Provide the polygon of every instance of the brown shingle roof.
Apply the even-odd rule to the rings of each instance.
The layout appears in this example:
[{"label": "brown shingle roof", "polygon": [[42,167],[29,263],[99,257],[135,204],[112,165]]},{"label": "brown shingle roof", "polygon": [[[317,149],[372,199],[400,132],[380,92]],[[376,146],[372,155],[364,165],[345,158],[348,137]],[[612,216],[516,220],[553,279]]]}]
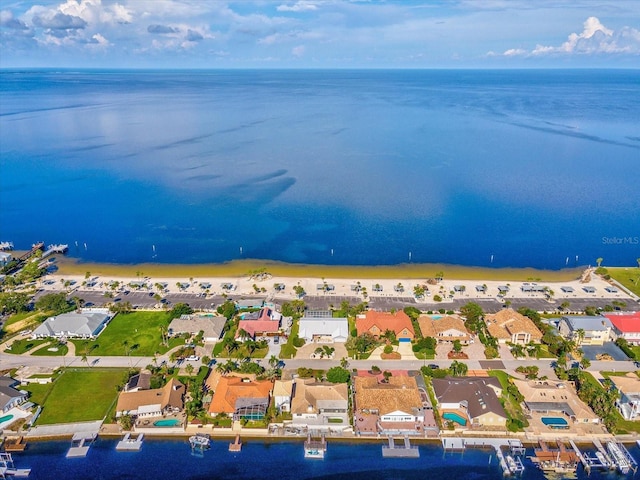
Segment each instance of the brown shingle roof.
[{"label": "brown shingle roof", "polygon": [[[426,337],[440,338],[452,341],[457,339],[463,341],[467,341],[470,339],[470,335],[464,324],[464,322],[459,316],[446,316],[438,319],[434,319],[428,315],[420,315],[418,320],[423,337]],[[455,330],[465,333],[459,336],[450,336],[442,337],[442,333],[449,330]]]},{"label": "brown shingle roof", "polygon": [[175,379],[171,379],[165,386],[159,389],[144,390],[133,392],[123,392],[119,394],[116,410],[118,412],[125,412],[137,410],[142,406],[160,404],[160,408],[163,410],[168,407],[183,409],[183,397],[186,391],[186,387],[182,383]]},{"label": "brown shingle roof", "polygon": [[318,402],[323,402],[330,401],[344,403],[347,407],[348,397],[348,388],[346,383],[335,384],[327,382],[316,382],[315,379],[297,379],[295,385],[295,393],[291,403],[291,413],[296,414],[307,413],[310,406],[315,414],[318,412]]},{"label": "brown shingle roof", "polygon": [[494,337],[500,339],[511,339],[513,334],[524,332],[530,334],[533,342],[540,342],[542,338],[542,334],[532,321],[518,312],[512,309],[505,309],[493,314],[489,314],[484,317],[490,334]]},{"label": "brown shingle roof", "polygon": [[413,338],[415,334],[411,320],[402,310],[396,311],[395,313],[387,312],[381,312],[370,310],[363,315],[359,315],[356,319],[356,326],[358,335],[367,332],[374,333],[371,331],[377,328],[377,335],[382,335],[387,330],[391,330],[399,337],[405,335],[403,331],[407,331],[407,336]]},{"label": "brown shingle roof", "polygon": [[[573,388],[566,382],[562,382],[550,380],[527,380],[513,379],[513,382],[524,397],[524,401],[531,410],[536,410],[536,404],[543,406],[543,410],[554,410],[552,409],[565,410],[568,415],[574,414],[577,419],[587,419],[592,420],[598,418],[588,406],[582,402]],[[563,408],[565,404],[569,409]]]},{"label": "brown shingle roof", "polygon": [[389,383],[379,383],[376,377],[358,377],[354,377],[355,387],[355,405],[358,410],[378,410],[381,416],[396,411],[400,411],[412,414],[415,409],[422,409],[422,403],[415,379],[412,377],[397,377],[393,376],[389,378]]},{"label": "brown shingle roof", "polygon": [[221,377],[219,381],[211,403],[209,407],[209,413],[216,414],[224,412],[230,414],[234,413],[236,409],[236,401],[240,398],[268,398],[273,388],[273,382],[266,380],[250,380],[237,377]]},{"label": "brown shingle roof", "polygon": [[439,404],[446,403],[459,403],[466,400],[468,407],[468,412],[471,419],[476,418],[488,412],[492,412],[505,418],[508,418],[496,394],[496,390],[501,391],[501,385],[497,378],[491,377],[448,377],[443,379],[434,378],[432,382],[437,399]]}]

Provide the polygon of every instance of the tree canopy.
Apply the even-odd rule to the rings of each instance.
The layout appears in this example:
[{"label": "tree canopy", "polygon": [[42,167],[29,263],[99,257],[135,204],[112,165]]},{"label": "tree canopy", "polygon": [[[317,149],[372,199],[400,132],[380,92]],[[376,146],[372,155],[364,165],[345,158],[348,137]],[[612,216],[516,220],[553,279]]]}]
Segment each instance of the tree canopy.
[{"label": "tree canopy", "polygon": [[35,303],[36,309],[43,311],[51,311],[54,315],[62,313],[70,309],[72,304],[67,300],[65,293],[49,293],[51,294],[46,294],[39,298]]},{"label": "tree canopy", "polygon": [[334,383],[346,383],[349,381],[350,375],[349,371],[339,366],[329,368],[326,375],[327,381]]}]

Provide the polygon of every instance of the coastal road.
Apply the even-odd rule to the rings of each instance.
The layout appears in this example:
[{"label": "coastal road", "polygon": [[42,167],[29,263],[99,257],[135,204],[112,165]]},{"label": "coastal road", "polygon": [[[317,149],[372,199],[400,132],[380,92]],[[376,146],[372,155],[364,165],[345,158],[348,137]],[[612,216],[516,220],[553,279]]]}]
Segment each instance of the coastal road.
[{"label": "coastal road", "polygon": [[[78,357],[67,357],[16,355],[0,353],[0,365],[2,369],[10,369],[25,366],[55,368],[72,366],[76,367],[97,366],[107,367],[136,368],[143,368],[153,363],[153,357],[119,356],[88,357],[86,364]],[[417,370],[424,365],[437,365],[445,369],[451,364],[451,360],[349,360],[349,368],[370,369],[372,365],[376,365],[385,370]],[[553,372],[552,360],[464,360],[470,370],[491,369],[504,369],[508,371],[514,371],[519,365],[534,365],[539,367],[541,375],[548,375]],[[307,367],[327,369],[340,365],[340,359],[293,359],[284,361],[284,368],[296,370],[301,367]],[[587,371],[610,371],[625,372],[638,370],[632,361],[593,361]],[[157,358],[158,363],[165,361],[171,365],[168,356],[161,356]],[[227,358],[219,358],[215,361],[222,364]],[[200,362],[191,362],[196,367],[200,366]],[[187,364],[183,362],[182,367]]]}]

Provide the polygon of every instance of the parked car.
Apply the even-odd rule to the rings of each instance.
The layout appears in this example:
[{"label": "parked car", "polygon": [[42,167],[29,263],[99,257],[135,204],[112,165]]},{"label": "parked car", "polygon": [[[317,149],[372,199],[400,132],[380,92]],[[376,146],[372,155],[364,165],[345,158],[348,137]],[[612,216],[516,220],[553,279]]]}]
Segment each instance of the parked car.
[{"label": "parked car", "polygon": [[196,355],[193,355],[186,357],[185,361],[197,361],[201,358],[200,357]]}]

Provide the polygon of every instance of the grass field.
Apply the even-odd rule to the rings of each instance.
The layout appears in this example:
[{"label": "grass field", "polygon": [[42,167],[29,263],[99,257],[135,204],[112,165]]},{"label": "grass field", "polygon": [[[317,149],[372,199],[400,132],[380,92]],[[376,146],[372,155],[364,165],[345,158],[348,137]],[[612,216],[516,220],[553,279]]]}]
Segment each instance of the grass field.
[{"label": "grass field", "polygon": [[541,270],[529,268],[489,268],[442,264],[407,264],[372,266],[340,266],[293,264],[279,262],[255,260],[242,260],[219,264],[186,265],[182,264],[144,264],[130,265],[91,263],[84,263],[65,257],[57,259],[59,269],[57,273],[61,275],[84,275],[87,271],[94,275],[122,277],[123,276],[135,277],[141,275],[162,278],[180,277],[184,278],[197,277],[239,277],[247,275],[251,271],[263,268],[274,276],[309,278],[360,278],[364,279],[405,278],[416,278],[421,279],[435,277],[437,272],[443,272],[446,279],[525,281],[532,278],[542,281],[565,281],[580,278],[581,269]]},{"label": "grass field", "polygon": [[28,351],[45,343],[50,342],[50,339],[32,339],[28,338],[26,339],[15,340],[11,345],[11,349],[5,349],[5,353],[18,354],[22,354]]},{"label": "grass field", "polygon": [[640,269],[636,267],[637,268],[628,267],[630,268],[612,268],[607,268],[608,272],[611,277],[619,282],[640,297]]},{"label": "grass field", "polygon": [[37,421],[37,425],[99,420],[105,417],[113,404],[118,394],[116,387],[122,383],[125,377],[126,369],[88,368],[80,368],[65,370],[53,383],[45,385],[32,384],[22,387],[32,393],[30,399],[44,408]]},{"label": "grass field", "polygon": [[[142,311],[123,314],[118,314],[110,322],[106,329],[101,333],[97,339],[88,343],[91,356],[122,356],[127,355],[127,348],[131,356],[152,356],[157,352],[163,354],[174,347],[185,343],[183,338],[170,338],[168,348],[162,344],[162,338],[161,327],[167,328],[170,323],[170,318],[168,312],[153,312]],[[72,340],[76,347],[76,355],[82,355],[86,340]],[[129,343],[125,347],[125,341]]]},{"label": "grass field", "polygon": [[[50,346],[41,348],[33,352],[31,355],[36,356],[65,356],[68,352],[68,345],[58,345],[57,342],[52,342]],[[51,351],[47,349],[52,347],[56,347],[58,349],[55,351]]]}]

